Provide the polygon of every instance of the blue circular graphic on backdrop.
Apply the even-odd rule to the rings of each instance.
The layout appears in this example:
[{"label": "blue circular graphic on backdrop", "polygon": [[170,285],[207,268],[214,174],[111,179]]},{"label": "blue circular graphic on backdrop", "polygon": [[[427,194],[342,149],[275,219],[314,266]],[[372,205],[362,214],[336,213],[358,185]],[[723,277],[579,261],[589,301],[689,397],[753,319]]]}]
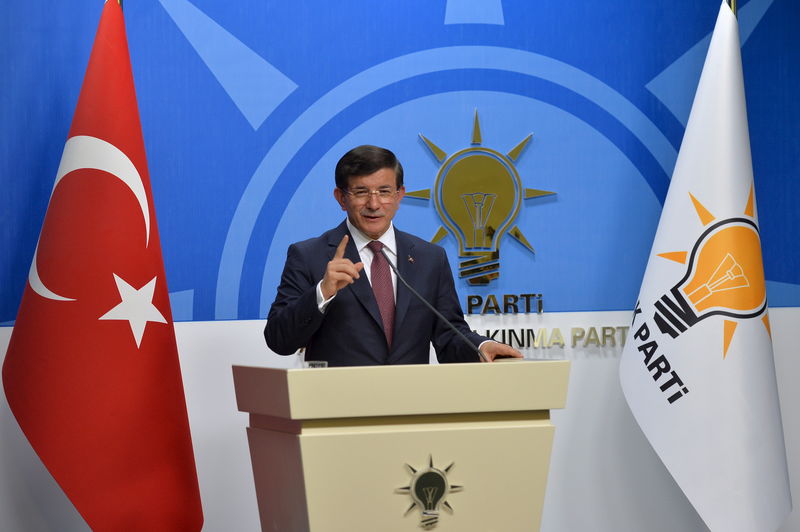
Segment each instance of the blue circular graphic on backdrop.
[{"label": "blue circular graphic on backdrop", "polygon": [[[657,162],[665,176],[670,175],[676,154],[675,149],[657,127],[637,108],[626,99],[602,82],[580,70],[561,62],[535,53],[505,48],[478,46],[458,46],[413,53],[384,62],[357,75],[325,94],[290,125],[268,151],[249,183],[238,205],[226,238],[217,279],[216,319],[238,318],[240,297],[249,297],[251,290],[242,293],[242,272],[256,222],[274,186],[295,156],[312,137],[341,112],[360,99],[398,81],[433,72],[482,69],[492,72],[513,72],[545,80],[582,96],[601,108],[632,133]],[[654,188],[665,188],[666,176],[663,183],[649,183],[658,176],[639,176]],[[252,245],[267,245],[272,250],[271,243],[257,242]],[[260,306],[263,315],[263,300]]]},{"label": "blue circular graphic on backdrop", "polygon": [[[360,124],[322,155],[291,196],[278,226],[263,269],[259,307],[261,315],[266,315],[279,281],[288,245],[296,240],[316,236],[341,222],[344,214],[334,200],[332,169],[341,155],[355,145],[369,143],[391,146],[404,165],[406,190],[432,189],[440,165],[417,135],[408,135],[408,130],[420,132],[449,154],[469,146],[475,107],[480,115],[483,145],[501,152],[509,151],[531,132],[534,138],[514,163],[524,187],[556,191],[555,196],[524,200],[515,222],[537,251],[535,255],[506,234],[500,246],[500,278],[486,287],[468,287],[461,281],[456,282],[460,295],[493,293],[543,293],[547,310],[625,309],[633,306],[660,211],[660,201],[628,157],[598,130],[560,108],[524,96],[484,91],[461,91],[422,97],[393,107]],[[395,219],[396,227],[429,240],[441,223],[432,202],[406,197]],[[453,264],[458,254],[457,241],[450,235],[441,242]]]}]

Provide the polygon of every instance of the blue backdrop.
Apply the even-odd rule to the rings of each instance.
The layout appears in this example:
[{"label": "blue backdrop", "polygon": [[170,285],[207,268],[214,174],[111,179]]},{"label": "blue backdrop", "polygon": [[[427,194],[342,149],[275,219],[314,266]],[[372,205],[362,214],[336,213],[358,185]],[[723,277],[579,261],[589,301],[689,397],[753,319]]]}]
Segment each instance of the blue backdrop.
[{"label": "blue backdrop", "polygon": [[[542,293],[547,311],[621,310],[633,307],[719,5],[715,0],[659,2],[440,0],[292,2],[185,0],[130,0],[124,3],[130,49],[175,319],[188,320],[263,318],[273,298],[288,243],[317,235],[342,220],[342,214],[332,197],[334,164],[352,146],[368,142],[392,148],[405,165],[407,190],[432,189],[440,164],[418,135],[423,134],[449,155],[470,146],[475,110],[480,117],[483,146],[505,154],[532,132],[534,138],[515,162],[523,187],[555,191],[555,195],[524,200],[515,223],[537,251],[535,255],[507,235],[502,239],[500,277],[481,289],[457,281],[460,295]],[[13,322],[102,9],[101,0],[48,3],[13,0],[0,5],[0,119],[0,246],[0,322]],[[800,82],[800,5],[790,0],[752,0],[740,4],[740,26],[756,189],[771,306],[800,306],[800,254],[796,203],[800,195],[800,104],[795,94]],[[395,221],[400,228],[430,239],[442,223],[431,201],[406,199]],[[457,242],[451,234],[442,240],[454,269],[459,259]]]}]

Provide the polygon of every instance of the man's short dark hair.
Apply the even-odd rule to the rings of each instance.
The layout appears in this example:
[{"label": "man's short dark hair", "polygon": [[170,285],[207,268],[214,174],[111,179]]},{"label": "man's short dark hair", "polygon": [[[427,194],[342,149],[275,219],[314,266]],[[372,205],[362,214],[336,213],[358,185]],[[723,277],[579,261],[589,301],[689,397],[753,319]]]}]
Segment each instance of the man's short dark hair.
[{"label": "man's short dark hair", "polygon": [[335,178],[336,186],[343,190],[347,190],[350,178],[366,176],[385,168],[394,169],[396,176],[396,185],[398,189],[403,185],[403,168],[394,153],[387,149],[371,145],[362,145],[348,151],[338,162],[335,169]]}]

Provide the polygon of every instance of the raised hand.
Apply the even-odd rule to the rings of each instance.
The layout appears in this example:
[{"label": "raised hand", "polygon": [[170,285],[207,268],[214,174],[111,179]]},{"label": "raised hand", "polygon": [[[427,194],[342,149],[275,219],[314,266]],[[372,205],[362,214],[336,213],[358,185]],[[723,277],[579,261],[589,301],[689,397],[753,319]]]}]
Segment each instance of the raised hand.
[{"label": "raised hand", "polygon": [[345,248],[349,240],[349,235],[344,235],[336,250],[333,258],[328,262],[325,273],[320,286],[324,299],[328,299],[334,296],[339,290],[352,283],[360,277],[360,272],[364,266],[363,262],[354,263],[350,260],[344,257]]}]

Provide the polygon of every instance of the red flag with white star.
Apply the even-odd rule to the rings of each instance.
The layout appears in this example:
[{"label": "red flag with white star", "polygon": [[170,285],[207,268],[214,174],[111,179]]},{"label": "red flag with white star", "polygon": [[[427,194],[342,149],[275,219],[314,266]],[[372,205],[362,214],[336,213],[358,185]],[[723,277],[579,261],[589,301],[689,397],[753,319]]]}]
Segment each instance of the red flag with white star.
[{"label": "red flag with white star", "polygon": [[10,407],[36,453],[93,530],[200,530],[203,518],[171,313],[121,8],[113,0],[105,4],[71,129],[66,143],[3,368],[3,384]]}]

